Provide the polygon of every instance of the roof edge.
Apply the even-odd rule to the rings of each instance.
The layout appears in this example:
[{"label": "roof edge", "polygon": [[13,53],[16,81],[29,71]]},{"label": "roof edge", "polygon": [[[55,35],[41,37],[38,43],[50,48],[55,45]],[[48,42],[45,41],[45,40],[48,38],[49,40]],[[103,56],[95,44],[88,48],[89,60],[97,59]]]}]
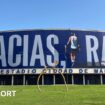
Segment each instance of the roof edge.
[{"label": "roof edge", "polygon": [[80,31],[87,31],[100,32],[105,32],[105,30],[98,30],[90,29],[86,29],[72,28],[34,28],[36,29],[32,28],[34,29],[18,29],[14,30],[16,29],[10,30],[2,30],[4,31],[0,30],[0,34],[2,32],[9,32],[22,31],[34,31],[37,30],[35,31],[40,30],[67,30]]}]

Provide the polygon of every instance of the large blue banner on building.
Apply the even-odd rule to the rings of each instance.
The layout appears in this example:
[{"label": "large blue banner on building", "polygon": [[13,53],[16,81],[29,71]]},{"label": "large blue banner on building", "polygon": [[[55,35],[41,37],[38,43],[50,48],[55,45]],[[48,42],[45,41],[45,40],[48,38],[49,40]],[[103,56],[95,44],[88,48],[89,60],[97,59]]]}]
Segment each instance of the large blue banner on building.
[{"label": "large blue banner on building", "polygon": [[42,68],[45,66],[50,67],[55,66],[58,68],[88,68],[105,67],[105,32],[91,31],[71,30],[28,30],[24,31],[0,32],[0,69],[21,68]]}]

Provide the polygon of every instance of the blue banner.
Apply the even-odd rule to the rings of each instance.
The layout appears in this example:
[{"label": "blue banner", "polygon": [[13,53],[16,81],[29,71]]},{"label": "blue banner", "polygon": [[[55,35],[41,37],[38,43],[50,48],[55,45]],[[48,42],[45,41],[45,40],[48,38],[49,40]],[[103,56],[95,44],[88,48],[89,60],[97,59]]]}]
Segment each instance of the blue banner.
[{"label": "blue banner", "polygon": [[[0,32],[0,69],[17,68],[42,68],[46,66],[50,68],[50,67],[65,68],[90,68],[105,67],[105,32],[92,31],[72,30],[28,30],[24,31]],[[71,37],[74,36],[76,37]]]}]

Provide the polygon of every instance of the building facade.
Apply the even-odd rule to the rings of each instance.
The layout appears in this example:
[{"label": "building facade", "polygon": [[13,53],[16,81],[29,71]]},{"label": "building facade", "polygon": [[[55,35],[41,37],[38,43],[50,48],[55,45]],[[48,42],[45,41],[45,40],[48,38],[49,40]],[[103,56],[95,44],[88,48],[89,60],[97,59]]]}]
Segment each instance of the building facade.
[{"label": "building facade", "polygon": [[[82,85],[89,84],[105,84],[105,32],[101,31],[86,30],[82,30],[60,29],[52,29],[44,30],[40,29],[37,29],[33,30],[24,30],[8,31],[4,31],[0,32],[0,85],[33,85],[37,84],[38,76],[42,73],[40,80],[40,84],[44,85],[57,84],[64,84],[64,79],[63,81],[62,75],[64,75],[67,84],[84,84]],[[78,47],[74,50],[71,46],[76,46]],[[71,37],[71,36],[75,35],[76,39],[76,40]],[[47,71],[44,70],[47,69]]]}]

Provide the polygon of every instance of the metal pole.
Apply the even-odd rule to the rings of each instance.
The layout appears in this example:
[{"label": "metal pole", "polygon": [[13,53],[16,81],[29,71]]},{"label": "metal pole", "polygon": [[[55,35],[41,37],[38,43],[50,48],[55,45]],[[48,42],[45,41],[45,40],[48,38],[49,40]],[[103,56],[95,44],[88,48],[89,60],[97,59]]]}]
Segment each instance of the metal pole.
[{"label": "metal pole", "polygon": [[103,83],[103,77],[101,73],[100,78],[101,86]]},{"label": "metal pole", "polygon": [[83,85],[85,85],[85,74],[83,74]]},{"label": "metal pole", "polygon": [[23,75],[23,85],[25,85],[25,75]]},{"label": "metal pole", "polygon": [[14,85],[14,75],[12,75],[11,81],[11,85]]},{"label": "metal pole", "polygon": [[74,75],[72,73],[72,85],[74,85]]},{"label": "metal pole", "polygon": [[42,75],[42,85],[44,85],[44,75]]},{"label": "metal pole", "polygon": [[53,74],[53,85],[55,85],[55,74]]}]

